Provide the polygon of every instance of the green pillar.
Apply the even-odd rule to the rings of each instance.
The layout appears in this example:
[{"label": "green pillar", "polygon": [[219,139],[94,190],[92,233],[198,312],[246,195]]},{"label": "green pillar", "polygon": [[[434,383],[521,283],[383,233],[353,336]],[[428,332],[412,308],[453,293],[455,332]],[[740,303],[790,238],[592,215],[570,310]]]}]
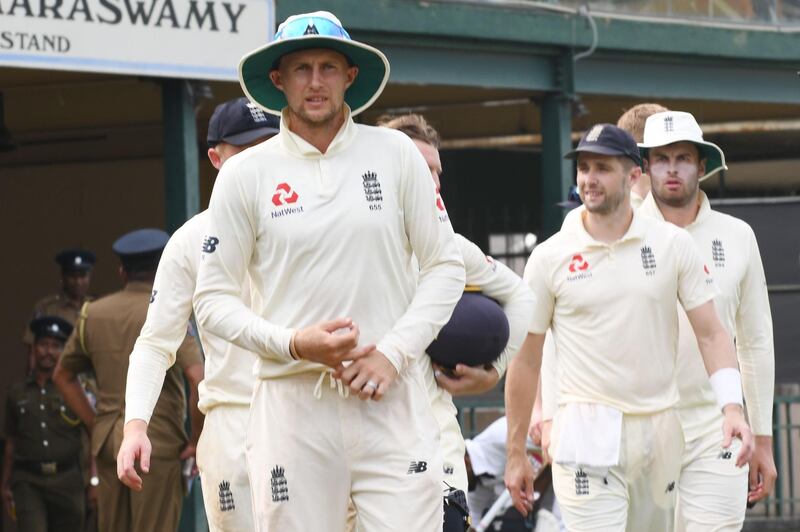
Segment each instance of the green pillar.
[{"label": "green pillar", "polygon": [[541,118],[542,150],[541,160],[542,168],[541,206],[542,214],[542,233],[539,237],[540,242],[552,235],[560,229],[565,212],[556,203],[566,200],[569,188],[574,182],[574,171],[572,161],[563,159],[564,155],[572,149],[571,135],[572,125],[572,103],[576,100],[574,86],[574,62],[572,53],[566,52],[553,60],[554,79],[560,90],[546,94],[541,103],[540,114]]},{"label": "green pillar", "polygon": [[192,92],[188,80],[164,79],[162,83],[162,111],[164,132],[165,220],[166,230],[171,234],[199,210],[199,158],[197,142],[197,131]]}]

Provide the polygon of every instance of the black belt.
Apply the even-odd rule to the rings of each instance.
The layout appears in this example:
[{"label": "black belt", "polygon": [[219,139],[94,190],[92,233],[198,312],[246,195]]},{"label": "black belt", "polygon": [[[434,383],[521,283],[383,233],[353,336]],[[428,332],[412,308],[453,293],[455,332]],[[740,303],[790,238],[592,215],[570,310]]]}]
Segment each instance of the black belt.
[{"label": "black belt", "polygon": [[42,461],[18,460],[14,462],[13,468],[35,474],[52,475],[66,471],[78,465],[77,460],[62,461]]}]

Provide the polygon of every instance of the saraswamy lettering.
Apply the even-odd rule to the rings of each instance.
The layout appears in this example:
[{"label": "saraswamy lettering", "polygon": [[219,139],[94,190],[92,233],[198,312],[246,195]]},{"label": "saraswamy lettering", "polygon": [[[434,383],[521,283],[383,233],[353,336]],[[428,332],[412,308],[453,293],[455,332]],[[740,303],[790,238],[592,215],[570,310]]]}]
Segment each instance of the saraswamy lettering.
[{"label": "saraswamy lettering", "polygon": [[[239,33],[238,23],[247,6],[241,3],[188,0],[97,0],[0,0],[0,17],[20,17],[84,22],[111,25],[127,24],[133,26],[180,29],[197,29],[218,32]],[[3,32],[4,39],[7,33],[12,36],[12,32]]]}]

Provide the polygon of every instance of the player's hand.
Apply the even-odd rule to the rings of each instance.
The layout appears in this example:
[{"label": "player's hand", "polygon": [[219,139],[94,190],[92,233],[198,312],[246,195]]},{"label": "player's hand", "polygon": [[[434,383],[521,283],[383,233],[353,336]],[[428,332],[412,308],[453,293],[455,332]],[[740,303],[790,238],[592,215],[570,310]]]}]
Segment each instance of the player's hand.
[{"label": "player's hand", "polygon": [[149,472],[152,447],[146,433],[147,425],[143,420],[135,419],[125,424],[123,441],[117,456],[117,472],[119,480],[128,487],[136,491],[142,491],[142,480],[135,468],[135,463],[138,458],[141,471],[145,474]]},{"label": "player's hand", "polygon": [[749,473],[749,483],[748,502],[753,503],[759,501],[767,496],[772,492],[777,476],[777,472],[773,456],[773,446],[772,437],[768,436],[755,436],[755,449],[749,463],[750,468]]},{"label": "player's hand", "polygon": [[[196,445],[190,442],[184,447],[179,456],[180,461],[183,462],[191,458],[195,458],[196,454]],[[190,478],[197,476],[199,474],[199,470],[195,459],[192,464],[192,469],[190,473]]]},{"label": "player's hand", "polygon": [[453,396],[470,395],[480,394],[489,391],[496,385],[500,378],[496,369],[490,366],[488,369],[481,367],[474,367],[458,363],[453,371],[454,377],[449,376],[441,366],[434,364],[434,373],[437,383],[446,390]]},{"label": "player's hand", "polygon": [[505,484],[511,495],[514,507],[525,517],[533,509],[534,499],[534,479],[535,473],[533,467],[527,457],[524,453],[520,453],[508,457],[505,472]]},{"label": "player's hand", "polygon": [[3,486],[2,493],[3,499],[3,503],[7,514],[12,520],[16,521],[15,506],[14,498],[13,493],[9,486]]},{"label": "player's hand", "polygon": [[350,318],[340,318],[334,320],[318,323],[299,330],[295,333],[294,340],[295,353],[299,358],[323,364],[336,369],[343,360],[356,360],[365,356],[374,349],[374,345],[358,348],[359,328]]},{"label": "player's hand", "polygon": [[743,442],[739,453],[736,459],[736,467],[743,467],[750,460],[754,450],[754,445],[753,436],[749,426],[746,422],[742,407],[737,404],[729,404],[724,407],[723,412],[724,417],[723,424],[723,448],[729,448],[733,439],[738,437]]},{"label": "player's hand", "polygon": [[544,461],[544,465],[552,462],[552,458],[549,453],[549,449],[551,444],[551,439],[552,419],[542,421],[542,437],[541,441],[542,457]]},{"label": "player's hand", "polygon": [[355,393],[363,400],[373,399],[377,401],[381,399],[398,374],[396,369],[385,355],[373,347],[367,355],[359,358],[347,367],[340,365],[333,374],[335,378],[342,380]]}]

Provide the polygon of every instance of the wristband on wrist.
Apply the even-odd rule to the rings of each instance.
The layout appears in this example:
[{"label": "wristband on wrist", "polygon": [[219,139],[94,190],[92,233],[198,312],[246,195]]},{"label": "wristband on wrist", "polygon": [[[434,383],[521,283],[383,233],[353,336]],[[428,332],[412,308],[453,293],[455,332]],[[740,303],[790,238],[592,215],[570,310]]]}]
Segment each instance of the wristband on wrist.
[{"label": "wristband on wrist", "polygon": [[718,405],[721,409],[730,404],[736,404],[743,407],[741,375],[737,369],[731,368],[722,368],[711,375],[709,379],[712,388],[715,394]]}]

